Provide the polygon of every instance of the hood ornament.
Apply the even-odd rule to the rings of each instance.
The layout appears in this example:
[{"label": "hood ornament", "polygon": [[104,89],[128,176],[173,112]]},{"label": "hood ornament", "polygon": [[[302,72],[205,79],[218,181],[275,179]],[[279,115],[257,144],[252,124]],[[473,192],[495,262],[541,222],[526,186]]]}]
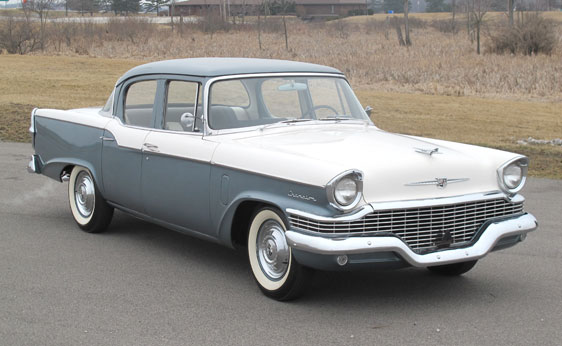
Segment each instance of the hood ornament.
[{"label": "hood ornament", "polygon": [[448,184],[453,183],[463,182],[469,180],[469,178],[458,178],[454,179],[442,178],[435,178],[435,180],[424,181],[416,182],[405,184],[405,186],[416,186],[431,185],[435,185],[439,188],[445,188]]},{"label": "hood ornament", "polygon": [[433,149],[426,149],[418,148],[414,148],[417,153],[420,153],[425,154],[431,156],[434,154],[442,154],[442,152],[439,152],[439,148],[437,147]]}]

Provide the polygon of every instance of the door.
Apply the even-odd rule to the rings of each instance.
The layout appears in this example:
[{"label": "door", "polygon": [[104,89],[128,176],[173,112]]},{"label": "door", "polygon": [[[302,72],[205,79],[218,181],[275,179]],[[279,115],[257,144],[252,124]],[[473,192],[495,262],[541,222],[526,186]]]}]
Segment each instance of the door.
[{"label": "door", "polygon": [[[199,91],[201,86],[197,82],[174,80],[166,82],[165,89],[164,105],[161,115],[157,116],[156,122],[160,128],[148,134],[145,140],[145,147],[143,153],[142,176],[142,192],[146,213],[155,218],[190,230],[202,233],[210,233],[209,198],[210,161],[217,144],[204,139],[202,133],[199,129],[201,112]],[[197,121],[185,121],[190,118]]]},{"label": "door", "polygon": [[154,124],[156,111],[155,102],[158,86],[158,80],[142,80],[130,82],[125,88],[123,107],[118,107],[118,114],[121,113],[119,117],[113,118],[107,125],[103,136],[102,163],[102,173],[105,199],[132,210],[143,213],[144,209],[141,192],[142,153],[147,136],[153,128]]}]

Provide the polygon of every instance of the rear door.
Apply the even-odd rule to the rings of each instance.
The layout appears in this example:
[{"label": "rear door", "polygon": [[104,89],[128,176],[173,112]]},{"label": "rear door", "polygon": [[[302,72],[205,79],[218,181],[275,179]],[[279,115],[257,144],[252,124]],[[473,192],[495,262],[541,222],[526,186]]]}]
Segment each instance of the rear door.
[{"label": "rear door", "polygon": [[123,86],[122,97],[117,99],[121,104],[117,105],[117,116],[112,119],[106,127],[103,138],[102,163],[102,173],[105,199],[132,210],[144,213],[144,206],[142,202],[141,183],[143,151],[145,147],[146,138],[154,127],[157,110],[159,106],[157,95],[161,81],[154,79],[139,78],[129,81]]}]

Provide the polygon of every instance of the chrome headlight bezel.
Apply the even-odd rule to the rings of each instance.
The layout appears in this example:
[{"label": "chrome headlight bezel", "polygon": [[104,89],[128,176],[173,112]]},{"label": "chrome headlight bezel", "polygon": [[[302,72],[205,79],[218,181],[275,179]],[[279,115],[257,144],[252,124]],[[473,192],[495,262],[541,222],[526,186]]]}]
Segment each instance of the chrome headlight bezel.
[{"label": "chrome headlight bezel", "polygon": [[[341,211],[348,211],[354,209],[358,205],[361,200],[363,196],[363,173],[358,170],[349,170],[344,172],[343,172],[332,179],[326,186],[326,191],[328,200],[331,206]],[[338,184],[342,182],[347,179],[350,179],[354,181],[356,186],[356,191],[354,199],[348,204],[343,204],[339,202],[336,196]]]},{"label": "chrome headlight bezel", "polygon": [[[506,162],[499,167],[497,171],[497,175],[498,183],[502,191],[506,193],[511,196],[516,194],[523,188],[525,184],[528,171],[529,159],[524,156],[519,156]],[[506,176],[505,173],[508,167],[513,165],[517,165],[521,171],[521,179],[518,185],[514,187],[509,187],[505,180]]]}]

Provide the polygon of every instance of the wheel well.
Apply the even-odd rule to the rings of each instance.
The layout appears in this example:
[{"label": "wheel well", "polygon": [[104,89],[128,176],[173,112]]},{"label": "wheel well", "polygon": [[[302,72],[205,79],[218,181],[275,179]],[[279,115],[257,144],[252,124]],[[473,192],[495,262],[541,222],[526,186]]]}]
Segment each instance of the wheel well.
[{"label": "wheel well", "polygon": [[257,209],[261,207],[268,206],[275,208],[275,206],[270,204],[258,201],[243,201],[237,208],[232,221],[231,230],[231,238],[232,244],[236,247],[247,247],[247,236],[252,216]]},{"label": "wheel well", "polygon": [[61,181],[63,181],[63,177],[67,175],[70,175],[74,167],[74,165],[66,165],[62,170],[59,177]]}]

